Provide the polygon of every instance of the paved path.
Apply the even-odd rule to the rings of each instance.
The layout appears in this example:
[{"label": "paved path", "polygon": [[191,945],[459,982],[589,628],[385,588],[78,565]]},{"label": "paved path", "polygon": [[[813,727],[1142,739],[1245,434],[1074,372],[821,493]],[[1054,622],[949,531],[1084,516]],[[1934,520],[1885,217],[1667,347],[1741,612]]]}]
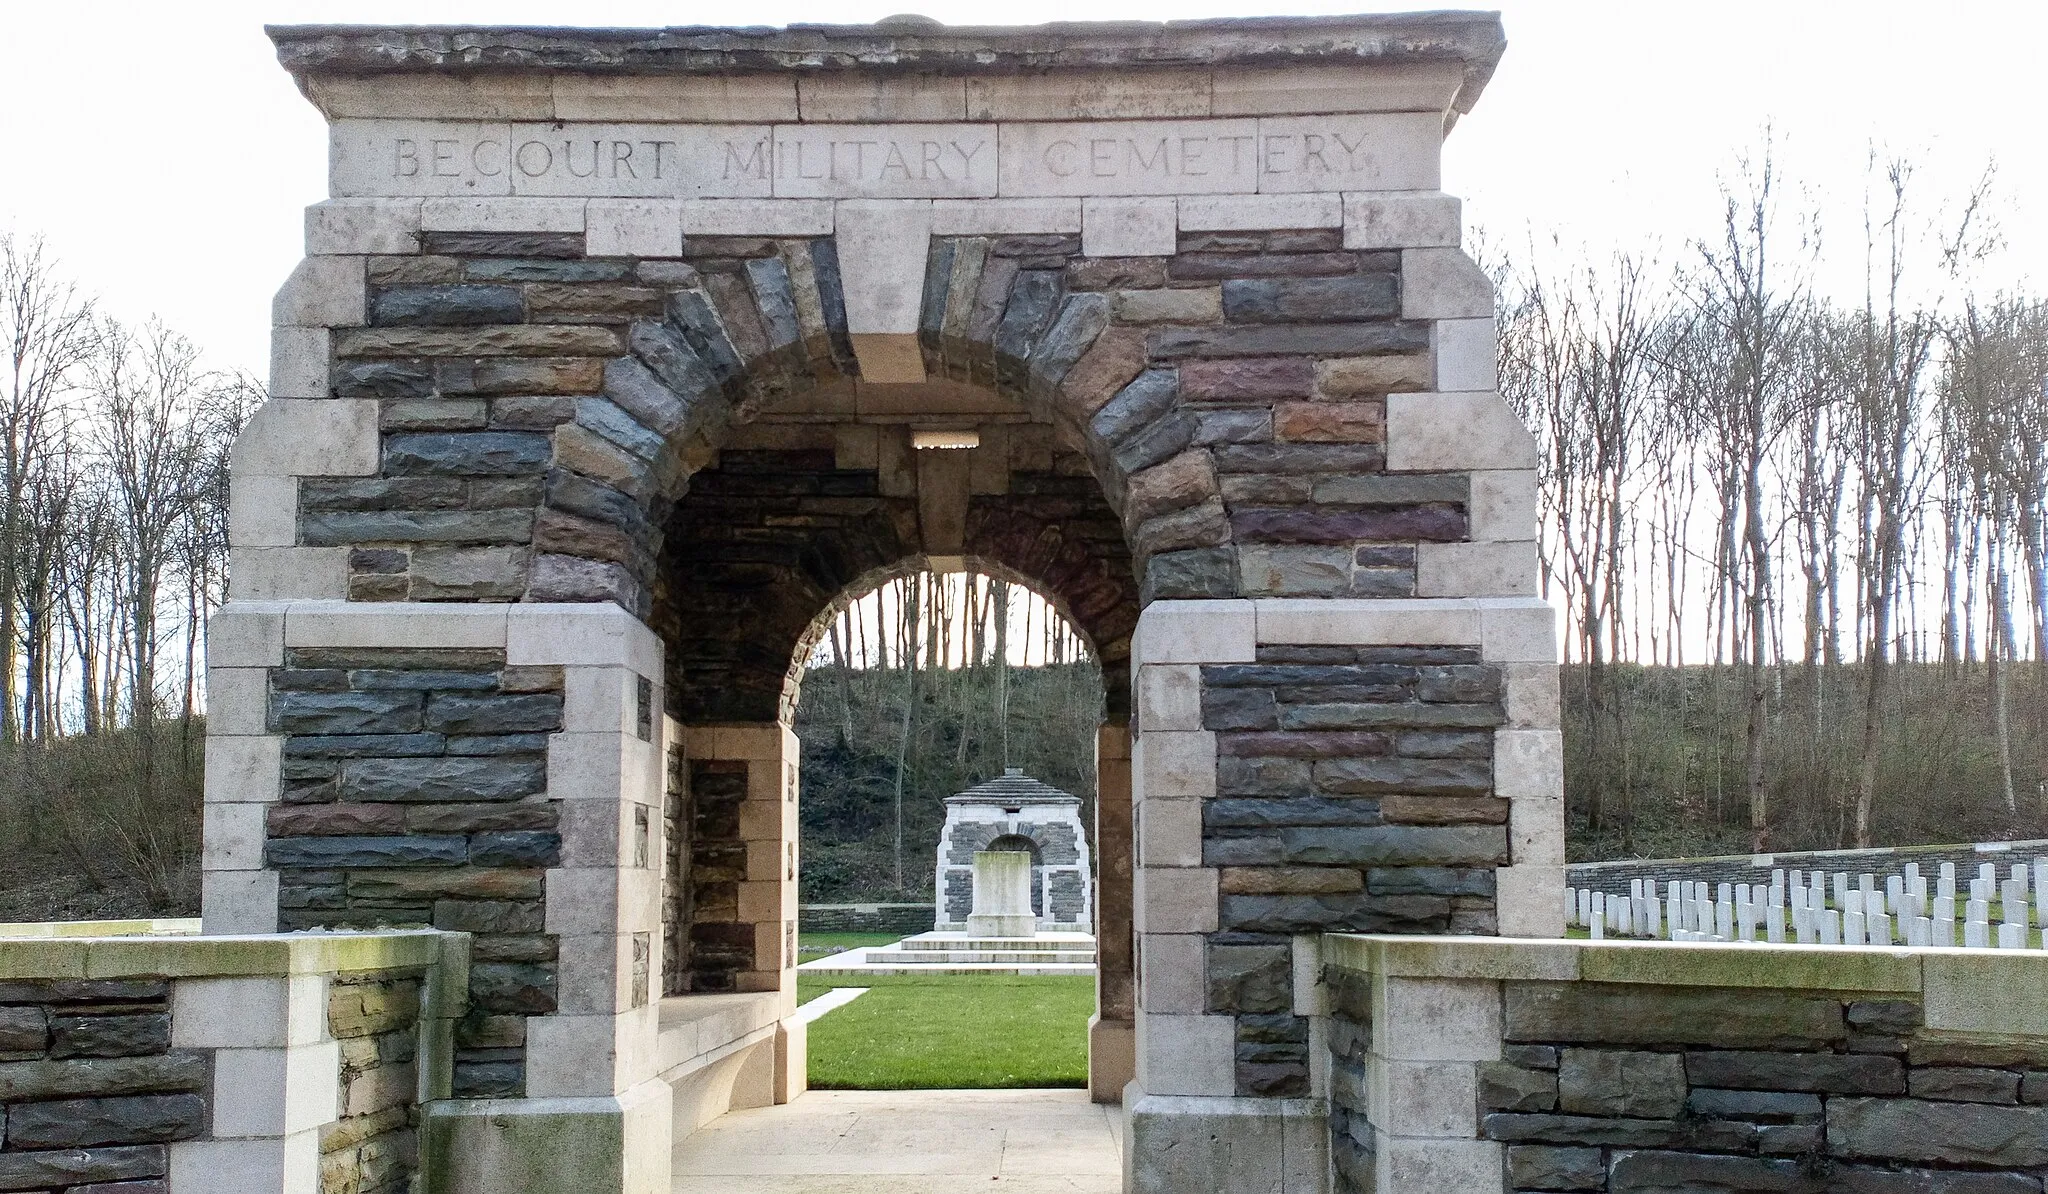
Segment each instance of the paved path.
[{"label": "paved path", "polygon": [[920,1194],[1116,1194],[1120,1190],[1119,1109],[1092,1104],[1082,1090],[973,1091],[817,1091],[784,1106],[732,1112],[679,1142],[674,1153],[674,1194]]}]

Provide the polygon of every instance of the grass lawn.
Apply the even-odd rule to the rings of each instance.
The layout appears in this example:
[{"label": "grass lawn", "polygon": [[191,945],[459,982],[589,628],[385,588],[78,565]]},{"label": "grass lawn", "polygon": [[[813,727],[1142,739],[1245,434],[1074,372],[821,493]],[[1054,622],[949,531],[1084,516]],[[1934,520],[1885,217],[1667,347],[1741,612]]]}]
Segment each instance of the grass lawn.
[{"label": "grass lawn", "polygon": [[886,946],[903,938],[901,934],[885,933],[832,932],[799,932],[799,960],[809,961],[839,950]]},{"label": "grass lawn", "polygon": [[814,975],[798,974],[799,1002],[839,986],[869,987],[869,993],[811,1023],[808,1029],[809,1085],[822,1089],[923,1089],[1083,1087],[1087,1079],[1087,1022],[1094,1005],[1094,979],[1088,976],[948,975]]}]

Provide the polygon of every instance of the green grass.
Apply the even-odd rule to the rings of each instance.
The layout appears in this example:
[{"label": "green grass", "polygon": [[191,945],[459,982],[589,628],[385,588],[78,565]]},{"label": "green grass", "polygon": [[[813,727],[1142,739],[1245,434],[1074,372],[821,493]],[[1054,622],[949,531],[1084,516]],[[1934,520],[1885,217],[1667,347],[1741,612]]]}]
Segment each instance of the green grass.
[{"label": "green grass", "polygon": [[869,987],[869,993],[811,1023],[808,1030],[809,1085],[822,1089],[934,1089],[1084,1087],[1087,1080],[1087,1021],[1094,1007],[1094,979],[1088,976],[948,975],[816,975],[798,974],[800,1003],[837,986]]}]

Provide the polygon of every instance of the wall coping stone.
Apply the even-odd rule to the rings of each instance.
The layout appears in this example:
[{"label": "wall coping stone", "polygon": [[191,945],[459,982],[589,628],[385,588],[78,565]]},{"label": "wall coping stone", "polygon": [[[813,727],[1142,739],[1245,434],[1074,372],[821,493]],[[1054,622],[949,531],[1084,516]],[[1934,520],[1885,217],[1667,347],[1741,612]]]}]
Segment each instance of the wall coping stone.
[{"label": "wall coping stone", "polygon": [[332,974],[445,965],[467,971],[468,935],[430,930],[399,930],[375,932],[305,933],[259,935],[47,937],[0,938],[0,980],[66,980],[144,977],[182,978]]},{"label": "wall coping stone", "polygon": [[1387,977],[1513,981],[1579,981],[1624,984],[1916,994],[1922,997],[1925,1025],[1931,1031],[1980,1036],[2038,1036],[2048,1019],[2048,951],[1947,948],[1872,949],[1790,944],[1555,940],[1331,934],[1320,938],[1325,966]]},{"label": "wall coping stone", "polygon": [[201,918],[178,918],[28,922],[0,922],[0,938],[65,938],[131,936],[167,936],[196,935],[201,932]]},{"label": "wall coping stone", "polygon": [[431,73],[458,75],[569,72],[591,75],[727,75],[740,72],[831,76],[857,71],[897,75],[1018,75],[1052,70],[1376,64],[1453,61],[1463,63],[1463,82],[1451,107],[1471,111],[1507,44],[1498,13],[1441,11],[1403,14],[1205,19],[1164,22],[1068,22],[1029,26],[946,26],[928,18],[899,16],[874,25],[793,25],[782,29],[702,26],[586,29],[525,26],[268,26],[281,64],[305,85],[308,76]]}]

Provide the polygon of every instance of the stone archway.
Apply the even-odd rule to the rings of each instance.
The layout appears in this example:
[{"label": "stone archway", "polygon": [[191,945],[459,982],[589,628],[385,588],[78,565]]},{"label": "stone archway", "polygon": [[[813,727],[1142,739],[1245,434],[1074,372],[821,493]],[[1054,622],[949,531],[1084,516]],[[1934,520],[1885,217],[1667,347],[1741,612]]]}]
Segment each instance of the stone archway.
[{"label": "stone archway", "polygon": [[[1059,592],[1121,675],[1100,754],[1128,772],[1133,839],[1100,842],[1105,880],[1133,885],[1129,1187],[1254,1189],[1283,1169],[1317,1188],[1323,1075],[1313,945],[1320,931],[1555,933],[1563,825],[1551,611],[1534,597],[1534,447],[1495,392],[1491,288],[1459,247],[1458,201],[1438,191],[1441,137],[1475,101],[1502,47],[1492,16],[1434,15],[957,31],[917,23],[778,31],[275,30],[281,57],[330,122],[333,197],[308,209],[308,256],[277,298],[272,396],[235,451],[232,599],[211,632],[205,917],[210,931],[396,922],[472,931],[476,953],[447,1098],[429,1106],[427,1141],[457,1160],[454,1188],[661,1190],[670,1130],[737,1098],[793,1098],[802,1039],[785,1022],[794,922],[786,852],[748,847],[736,861],[733,1004],[664,1005],[662,920],[668,752],[725,766],[732,818],[779,846],[793,831],[794,777],[779,704],[802,614],[852,578],[908,556],[989,558]],[[918,431],[979,433],[973,456],[910,447]],[[538,1140],[587,1142],[590,1170],[536,1160]],[[760,491],[847,503],[771,513]],[[705,610],[750,635],[692,635]]]}]

